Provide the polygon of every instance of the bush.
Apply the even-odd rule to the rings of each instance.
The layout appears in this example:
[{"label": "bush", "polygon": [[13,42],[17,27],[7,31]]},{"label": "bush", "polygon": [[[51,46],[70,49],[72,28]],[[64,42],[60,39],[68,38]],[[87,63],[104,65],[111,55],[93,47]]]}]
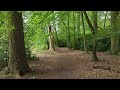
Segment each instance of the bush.
[{"label": "bush", "polygon": [[[101,38],[96,37],[96,48],[97,46],[96,50],[99,51],[108,51],[110,49],[111,41],[109,40],[112,40],[108,37],[104,36]],[[88,51],[92,51],[93,46],[92,43],[92,38],[91,34],[87,34],[86,37],[86,43],[87,49]],[[80,44],[77,42],[75,46],[77,48],[74,48],[82,51],[84,50],[84,42],[82,34],[79,38]],[[76,40],[77,40],[77,39],[76,38]]]},{"label": "bush", "polygon": [[97,40],[96,44],[97,42],[97,51],[108,51],[110,49],[111,43],[110,38],[106,37],[104,37],[104,38]]},{"label": "bush", "polygon": [[30,49],[31,48],[26,48],[26,59],[29,60],[35,60],[36,58],[36,57],[32,52]]},{"label": "bush", "polygon": [[58,40],[58,43],[59,47],[67,47],[67,43],[66,40],[65,40],[61,39],[63,40]]},{"label": "bush", "polygon": [[8,62],[8,44],[7,40],[2,40],[0,43],[1,43],[0,46],[0,71],[5,67],[7,66]]}]

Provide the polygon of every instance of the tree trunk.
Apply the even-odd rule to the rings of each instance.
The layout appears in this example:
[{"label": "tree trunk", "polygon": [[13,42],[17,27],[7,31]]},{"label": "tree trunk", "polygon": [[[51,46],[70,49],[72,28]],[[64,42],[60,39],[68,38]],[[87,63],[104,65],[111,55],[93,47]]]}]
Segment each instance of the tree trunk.
[{"label": "tree trunk", "polygon": [[71,48],[71,43],[70,32],[69,19],[69,13],[68,16],[68,45],[67,43],[68,48]]},{"label": "tree trunk", "polygon": [[73,23],[74,27],[74,37],[73,41],[74,39],[73,45],[73,49],[77,48],[75,47],[76,41],[76,36],[75,38],[76,34],[75,28],[76,30],[75,25],[75,13],[73,11],[73,19],[74,23],[73,21],[74,25]]},{"label": "tree trunk", "polygon": [[56,16],[54,12],[54,25],[55,37],[56,46],[59,47],[58,42],[58,36],[56,28],[57,27],[56,22]]},{"label": "tree trunk", "polygon": [[92,11],[93,24],[93,26],[95,34],[96,34],[97,30],[98,30],[97,19],[97,11]]},{"label": "tree trunk", "polygon": [[106,20],[107,16],[107,12],[106,10],[105,16],[104,25],[104,30],[106,26]]},{"label": "tree trunk", "polygon": [[58,40],[58,35],[56,29],[56,25],[54,26],[55,34],[56,40],[55,38],[56,42],[56,46],[59,47]]},{"label": "tree trunk", "polygon": [[49,38],[49,50],[51,51],[55,51],[54,46],[54,38],[53,33],[51,27],[51,25],[49,25],[48,31],[50,35]]},{"label": "tree trunk", "polygon": [[23,24],[22,14],[16,11],[12,11],[10,12],[11,16],[10,19],[11,17],[11,24],[13,27],[13,28],[9,33],[9,56],[8,69],[8,73],[14,75],[21,76],[31,71],[29,67],[28,63],[26,59],[25,46],[24,39]]},{"label": "tree trunk", "polygon": [[66,45],[68,48],[68,29],[64,21],[62,19],[63,26],[64,24],[65,30],[66,36],[65,36],[67,44],[66,42]]},{"label": "tree trunk", "polygon": [[97,30],[97,26],[96,21],[98,20],[95,20],[94,19],[96,19],[96,15],[97,17],[96,13],[98,12],[92,12],[92,13],[94,17],[93,18],[93,26],[92,25],[87,15],[86,11],[84,11],[84,14],[87,22],[92,32],[93,40],[93,51],[92,49],[93,57],[93,61],[98,61],[98,58],[96,54],[96,46],[95,33]]},{"label": "tree trunk", "polygon": [[83,31],[84,43],[84,49],[86,53],[88,53],[87,49],[86,42],[85,30],[83,17],[83,12],[81,15],[82,23]]},{"label": "tree trunk", "polygon": [[111,32],[112,30],[111,37],[111,50],[112,54],[117,54],[119,51],[119,40],[117,32],[118,30],[118,11],[111,11]]},{"label": "tree trunk", "polygon": [[78,19],[77,28],[78,38],[77,40],[79,47],[80,50],[80,38],[79,40],[80,34],[80,12],[78,12]]},{"label": "tree trunk", "polygon": [[92,18],[93,16],[93,26],[95,34],[94,32],[93,37],[93,60],[96,61],[98,60],[96,53],[96,39],[95,35],[97,32],[98,27],[97,22],[97,11],[92,11],[92,16],[93,14]]}]

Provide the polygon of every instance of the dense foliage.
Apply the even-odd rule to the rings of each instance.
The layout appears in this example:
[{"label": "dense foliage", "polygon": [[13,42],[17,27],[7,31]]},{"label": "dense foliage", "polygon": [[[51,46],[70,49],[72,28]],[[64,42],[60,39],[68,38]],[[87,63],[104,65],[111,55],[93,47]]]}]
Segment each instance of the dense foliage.
[{"label": "dense foliage", "polygon": [[[22,12],[19,12],[23,14],[24,28],[25,39],[25,43],[27,58],[29,60],[34,58],[34,53],[43,50],[47,50],[49,46],[48,39],[49,34],[48,33],[48,25],[51,24],[52,26],[52,30],[54,31],[54,35],[55,45],[57,48],[57,42],[59,47],[67,47],[68,41],[68,34],[69,32],[70,30],[70,36],[71,48],[73,48],[79,50],[84,50],[83,33],[83,31],[81,19],[81,11],[26,11]],[[111,44],[111,36],[110,29],[111,31],[110,22],[110,12],[108,11],[98,11],[98,30],[96,35],[97,43],[97,51],[106,51],[110,50]],[[7,23],[10,21],[9,18],[9,13],[7,12],[1,11],[0,14],[0,67],[6,66],[7,65],[8,57],[8,33],[11,28],[13,28]],[[87,49],[88,51],[92,51],[92,38],[90,29],[84,17],[83,19],[84,19],[85,28],[86,40]],[[90,19],[92,22],[92,16],[90,11],[87,12]],[[69,21],[68,18],[68,14],[69,16]],[[68,27],[68,23],[69,23],[69,27]],[[68,28],[69,28],[69,30],[68,32]]]}]

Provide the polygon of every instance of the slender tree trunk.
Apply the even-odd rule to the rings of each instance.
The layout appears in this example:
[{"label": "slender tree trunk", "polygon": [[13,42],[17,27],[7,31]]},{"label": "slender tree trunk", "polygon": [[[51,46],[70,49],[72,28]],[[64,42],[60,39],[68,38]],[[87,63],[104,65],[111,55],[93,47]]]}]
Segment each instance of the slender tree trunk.
[{"label": "slender tree trunk", "polygon": [[59,47],[58,42],[58,35],[56,29],[56,16],[54,12],[54,28],[55,34],[56,46]]},{"label": "slender tree trunk", "polygon": [[13,28],[9,33],[9,59],[8,66],[8,70],[7,70],[9,74],[15,75],[17,76],[21,76],[31,71],[28,65],[28,63],[26,59],[25,46],[24,39],[23,24],[22,14],[16,11],[12,11],[10,12],[11,16],[10,19],[11,17],[11,24],[13,27]]},{"label": "slender tree trunk", "polygon": [[98,12],[94,12],[94,14],[92,11],[93,17],[94,15],[93,19],[93,26],[92,25],[87,15],[86,11],[84,11],[84,14],[87,22],[92,32],[93,40],[93,52],[92,50],[93,55],[93,59],[94,61],[98,61],[98,58],[96,54],[96,44],[95,33],[97,30],[97,23],[96,25],[97,20],[95,20],[94,19],[96,19],[96,15],[97,17],[96,13]]},{"label": "slender tree trunk", "polygon": [[54,27],[56,40],[56,46],[59,47],[58,40],[58,35],[56,29],[56,24]]},{"label": "slender tree trunk", "polygon": [[107,12],[107,10],[105,14],[104,26],[104,30],[105,30],[106,24]]},{"label": "slender tree trunk", "polygon": [[66,45],[68,48],[68,29],[64,21],[62,19],[62,22],[66,30],[65,29],[66,35],[66,43],[67,41]]},{"label": "slender tree trunk", "polygon": [[85,30],[83,17],[83,13],[81,13],[82,24],[83,30],[84,43],[84,49],[86,53],[88,53],[87,49],[86,42]]},{"label": "slender tree trunk", "polygon": [[95,34],[94,32],[93,37],[93,60],[96,61],[98,60],[96,53],[96,39],[95,35],[97,32],[98,27],[97,22],[97,11],[92,11],[92,16],[93,14],[92,18],[93,16],[93,25]]},{"label": "slender tree trunk", "polygon": [[68,16],[68,45],[67,43],[68,48],[71,48],[71,43],[70,32],[69,19],[69,13]]},{"label": "slender tree trunk", "polygon": [[93,24],[95,35],[97,32],[98,27],[97,22],[97,11],[92,11]]},{"label": "slender tree trunk", "polygon": [[93,59],[94,61],[98,61],[98,58],[96,54],[96,38],[94,33],[93,36],[93,52],[92,50],[93,54]]},{"label": "slender tree trunk", "polygon": [[79,40],[80,34],[80,12],[78,12],[78,18],[77,29],[78,37],[77,42],[78,40],[79,50],[80,48],[80,38]]},{"label": "slender tree trunk", "polygon": [[76,34],[76,33],[75,29],[76,31],[75,23],[75,13],[73,11],[73,15],[74,27],[74,38],[73,49],[77,48],[75,47],[76,41],[76,36],[75,38]]},{"label": "slender tree trunk", "polygon": [[48,31],[50,35],[49,38],[49,50],[51,51],[55,51],[54,46],[54,37],[51,27],[51,25],[49,25]]},{"label": "slender tree trunk", "polygon": [[112,54],[117,54],[119,51],[119,40],[117,32],[118,30],[118,11],[111,11],[111,32],[112,30],[111,37],[111,50]]}]

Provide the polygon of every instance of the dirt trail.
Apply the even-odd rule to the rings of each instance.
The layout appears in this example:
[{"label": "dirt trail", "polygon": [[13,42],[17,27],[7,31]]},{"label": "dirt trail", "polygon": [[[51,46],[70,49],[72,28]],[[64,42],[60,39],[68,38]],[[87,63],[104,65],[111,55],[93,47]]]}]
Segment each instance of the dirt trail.
[{"label": "dirt trail", "polygon": [[31,73],[26,74],[26,75],[21,77],[21,79],[56,79],[120,79],[120,56],[118,56],[108,55],[107,53],[97,52],[98,57],[100,61],[96,63],[91,61],[92,55],[91,53],[87,54],[82,51],[76,50],[71,50],[67,48],[56,48],[56,51],[52,53],[48,51],[47,51],[43,53],[37,54],[37,55],[39,59],[35,61],[29,61],[30,68],[31,68],[33,72]]}]

